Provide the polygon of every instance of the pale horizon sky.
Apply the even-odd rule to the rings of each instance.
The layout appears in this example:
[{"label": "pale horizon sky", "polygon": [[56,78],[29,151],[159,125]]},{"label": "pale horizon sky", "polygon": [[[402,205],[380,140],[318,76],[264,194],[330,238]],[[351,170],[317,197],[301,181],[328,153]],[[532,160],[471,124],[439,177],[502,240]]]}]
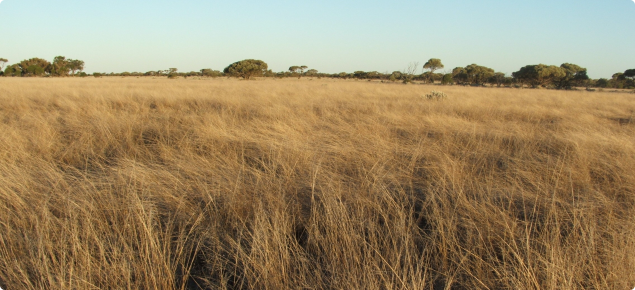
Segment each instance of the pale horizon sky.
[{"label": "pale horizon sky", "polygon": [[507,0],[460,1],[455,0],[437,1],[255,1],[251,0],[221,1],[186,0],[182,1],[102,0],[62,0],[58,1],[30,0],[5,0],[0,2],[0,57],[8,59],[10,64],[34,57],[51,60],[58,55],[85,60],[85,72],[142,72],[176,67],[181,71],[197,71],[203,68],[222,69],[235,61],[252,58],[264,60],[273,71],[286,71],[291,65],[304,65],[326,73],[352,72],[357,70],[387,72],[402,70],[412,62],[420,62],[420,67],[430,58],[441,58],[447,73],[455,67],[475,63],[509,74],[523,66],[538,63],[557,65],[567,62],[586,67],[591,78],[610,78],[613,73],[635,68],[635,3],[631,0],[554,0],[513,1]]}]

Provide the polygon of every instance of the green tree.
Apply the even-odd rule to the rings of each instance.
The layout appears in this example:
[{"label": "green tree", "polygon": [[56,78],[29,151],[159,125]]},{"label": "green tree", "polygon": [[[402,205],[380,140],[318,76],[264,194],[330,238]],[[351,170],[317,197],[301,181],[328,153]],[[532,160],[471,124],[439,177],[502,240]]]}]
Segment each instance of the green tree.
[{"label": "green tree", "polygon": [[4,71],[4,76],[15,76],[20,77],[22,74],[22,70],[19,64],[12,64],[14,65],[7,66],[5,70]]},{"label": "green tree", "polygon": [[490,68],[473,64],[465,67],[465,73],[467,77],[468,82],[474,85],[483,85],[488,79],[494,75],[494,70]]},{"label": "green tree", "polygon": [[587,69],[574,64],[565,63],[560,66],[563,70],[565,74],[563,77],[558,78],[554,79],[554,85],[559,89],[570,89],[577,85],[581,85],[589,79],[587,75]]},{"label": "green tree", "polygon": [[206,69],[202,69],[201,71],[201,75],[203,76],[210,77],[214,78],[222,76],[222,72],[218,71],[219,70]]},{"label": "green tree", "polygon": [[619,72],[612,75],[612,77],[610,81],[611,85],[610,86],[614,88],[618,88],[620,89],[624,87],[624,83],[626,79],[623,73]]},{"label": "green tree", "polygon": [[0,73],[1,75],[4,70],[5,65],[8,61],[8,60],[4,58],[0,58]]},{"label": "green tree", "polygon": [[402,77],[402,72],[398,71],[393,71],[391,75],[389,76],[389,80],[393,82],[394,82],[401,79]]},{"label": "green tree", "polygon": [[53,60],[53,61],[49,67],[48,71],[51,75],[58,76],[68,76],[70,72],[69,63],[67,59],[63,56],[56,56]]},{"label": "green tree", "polygon": [[467,74],[465,68],[461,67],[457,67],[452,70],[452,77],[455,82],[460,85],[464,85],[468,84],[468,79]]},{"label": "green tree", "polygon": [[311,70],[307,70],[306,75],[309,76],[316,76],[318,74],[318,70],[314,69],[309,69]]},{"label": "green tree", "polygon": [[609,82],[608,80],[604,78],[600,78],[595,82],[595,86],[601,88],[605,88],[609,86]]},{"label": "green tree", "polygon": [[32,65],[28,67],[27,70],[28,75],[33,76],[40,76],[44,74],[45,74],[45,69],[37,65]]},{"label": "green tree", "polygon": [[75,75],[77,71],[83,71],[84,67],[84,61],[80,60],[76,60],[70,59],[68,61],[68,69],[71,71],[72,75]]},{"label": "green tree", "polygon": [[441,61],[440,59],[435,58],[431,58],[424,64],[423,69],[428,69],[429,71],[429,77],[430,83],[434,83],[433,75],[434,71],[440,69],[444,68],[444,66]]},{"label": "green tree", "polygon": [[542,64],[537,65],[529,65],[521,68],[519,71],[512,73],[512,76],[516,79],[522,84],[528,84],[532,87],[546,86],[554,83],[554,82],[566,77],[567,73],[563,68],[551,65],[550,66]]},{"label": "green tree", "polygon": [[442,82],[441,80],[442,85],[449,85],[454,84],[453,75],[450,73],[443,75]]},{"label": "green tree", "polygon": [[489,82],[492,86],[496,85],[497,87],[501,87],[501,86],[505,81],[506,77],[504,73],[500,72],[496,72],[493,76],[488,79],[488,84]]},{"label": "green tree", "polygon": [[259,76],[263,75],[268,69],[268,65],[264,61],[260,60],[250,59],[239,61],[231,64],[222,71],[227,75],[237,77],[241,77],[248,80],[252,77]]},{"label": "green tree", "polygon": [[363,71],[356,71],[353,73],[353,77],[357,79],[365,79],[367,77],[367,73]]},{"label": "green tree", "polygon": [[49,69],[50,63],[44,59],[38,58],[32,58],[30,59],[21,61],[18,65],[23,76],[36,76],[43,75],[46,71],[48,67]]},{"label": "green tree", "polygon": [[622,77],[625,81],[625,85],[627,88],[631,88],[635,87],[635,69],[627,69],[622,75]]},{"label": "green tree", "polygon": [[304,72],[308,67],[304,65],[300,66],[293,66],[289,67],[289,71],[294,74],[298,74],[298,78],[300,79]]}]

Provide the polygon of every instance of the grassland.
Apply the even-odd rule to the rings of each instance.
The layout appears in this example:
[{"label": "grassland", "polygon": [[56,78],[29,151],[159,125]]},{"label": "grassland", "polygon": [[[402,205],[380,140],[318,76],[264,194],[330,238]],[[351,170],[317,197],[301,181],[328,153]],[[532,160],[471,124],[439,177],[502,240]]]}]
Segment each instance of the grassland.
[{"label": "grassland", "polygon": [[[84,79],[0,78],[0,287],[12,289],[633,289],[635,278],[635,95],[597,92],[446,87],[325,80],[182,80],[122,78]],[[443,90],[449,99],[431,102],[421,96],[432,90]]]}]

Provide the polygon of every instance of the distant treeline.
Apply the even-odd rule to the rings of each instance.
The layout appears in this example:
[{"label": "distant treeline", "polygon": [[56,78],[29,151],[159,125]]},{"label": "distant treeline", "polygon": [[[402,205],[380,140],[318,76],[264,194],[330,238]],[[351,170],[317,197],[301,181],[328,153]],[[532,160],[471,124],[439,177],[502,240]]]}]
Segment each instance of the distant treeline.
[{"label": "distant treeline", "polygon": [[[331,74],[319,72],[304,65],[298,66],[291,66],[287,71],[273,72],[264,61],[251,59],[244,60],[233,63],[222,71],[210,69],[202,69],[198,71],[180,72],[175,68],[147,72],[93,73],[93,77],[116,76],[133,76],[137,77],[146,76],[175,78],[180,77],[238,77],[248,79],[252,77],[288,78],[300,78],[305,77],[374,80],[389,82],[411,83],[415,81],[423,83],[439,83],[443,85],[458,85],[510,87],[541,87],[557,89],[570,89],[576,87],[585,87],[629,89],[635,89],[635,69],[629,69],[613,74],[611,78],[590,79],[587,74],[587,69],[575,64],[565,63],[559,66],[541,64],[524,66],[510,76],[487,67],[474,64],[463,67],[455,67],[451,73],[434,73],[444,67],[440,59],[432,58],[422,66],[422,73],[417,73],[420,67],[418,63],[411,63],[405,70],[389,72],[367,71],[344,72]],[[62,56],[56,56],[52,62],[39,58],[28,59],[12,65],[4,66],[9,61],[0,57],[0,76],[11,77],[32,77],[36,76],[53,77],[78,76],[85,77],[89,74],[83,73],[84,61],[68,59]]]}]

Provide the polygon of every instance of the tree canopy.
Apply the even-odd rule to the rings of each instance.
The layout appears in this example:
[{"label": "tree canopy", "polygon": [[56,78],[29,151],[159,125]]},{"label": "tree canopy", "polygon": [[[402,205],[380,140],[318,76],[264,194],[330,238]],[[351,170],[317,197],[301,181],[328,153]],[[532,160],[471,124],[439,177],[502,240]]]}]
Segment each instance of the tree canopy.
[{"label": "tree canopy", "polygon": [[259,76],[263,75],[268,69],[268,65],[264,61],[260,60],[250,59],[239,61],[231,64],[223,70],[224,73],[230,76],[241,77],[247,80],[252,77]]},{"label": "tree canopy", "polygon": [[4,70],[4,68],[5,64],[9,61],[8,60],[4,58],[0,58],[0,72]]},{"label": "tree canopy", "polygon": [[471,64],[464,68],[458,67],[453,70],[452,74],[453,80],[461,84],[483,85],[487,82],[490,77],[494,76],[495,72],[493,69],[475,64]]},{"label": "tree canopy", "polygon": [[519,71],[512,73],[512,76],[517,79],[521,83],[526,83],[532,86],[532,87],[545,86],[553,82],[566,76],[566,72],[563,68],[551,65],[538,64],[540,65],[529,65],[521,68]]},{"label": "tree canopy", "polygon": [[589,79],[587,75],[587,69],[574,64],[565,63],[560,66],[564,71],[565,75],[560,78],[555,80],[554,82],[557,88],[562,89],[570,89],[574,86],[578,85],[582,85],[583,82]]},{"label": "tree canopy", "polygon": [[430,81],[433,82],[433,75],[434,71],[440,69],[444,68],[444,66],[441,61],[440,59],[435,58],[431,58],[424,64],[423,69],[428,69],[430,73],[429,76]]},{"label": "tree canopy", "polygon": [[30,59],[21,61],[19,64],[20,70],[24,76],[39,76],[44,74],[50,66],[49,62],[43,59],[39,58],[32,58]]}]

